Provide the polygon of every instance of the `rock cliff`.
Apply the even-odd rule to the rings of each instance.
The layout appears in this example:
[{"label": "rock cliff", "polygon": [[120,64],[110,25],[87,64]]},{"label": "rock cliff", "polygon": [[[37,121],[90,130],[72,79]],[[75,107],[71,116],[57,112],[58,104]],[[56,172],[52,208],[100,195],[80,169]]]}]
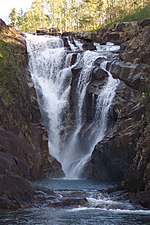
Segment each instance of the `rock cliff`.
[{"label": "rock cliff", "polygon": [[[120,83],[109,114],[109,126],[107,134],[105,138],[95,146],[89,166],[91,166],[92,175],[91,176],[101,181],[122,181],[123,187],[135,194],[133,199],[145,207],[150,207],[149,194],[150,196],[150,141],[149,137],[150,131],[150,64],[150,19],[139,22],[127,22],[116,24],[112,28],[102,29],[94,33],[88,32],[84,32],[73,34],[71,34],[77,38],[81,38],[84,42],[89,43],[89,40],[103,44],[107,42],[112,42],[120,45],[120,50],[119,57],[112,60],[108,63],[107,68],[112,74],[114,78],[120,79]],[[93,87],[89,89],[93,94],[97,95],[97,88]]]},{"label": "rock cliff", "polygon": [[60,167],[54,159],[49,159],[47,139],[47,133],[45,129],[42,125],[41,117],[37,102],[34,88],[28,70],[27,56],[25,42],[23,36],[13,28],[8,26],[0,19],[0,208],[5,208],[20,207],[20,202],[28,200],[33,194],[33,186],[29,180],[36,178],[41,178],[50,173],[55,173],[57,169],[53,172],[53,167],[60,169]]}]

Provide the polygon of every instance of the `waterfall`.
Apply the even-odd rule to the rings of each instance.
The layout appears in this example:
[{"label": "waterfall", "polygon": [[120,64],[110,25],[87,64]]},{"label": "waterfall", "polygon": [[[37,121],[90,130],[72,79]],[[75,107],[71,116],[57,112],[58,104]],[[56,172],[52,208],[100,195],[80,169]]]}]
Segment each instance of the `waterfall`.
[{"label": "waterfall", "polygon": [[[86,124],[85,111],[84,109],[86,92],[91,79],[91,74],[94,61],[103,53],[98,51],[77,51],[82,49],[81,44],[77,41],[75,49],[71,44],[71,50],[69,54],[65,48],[64,48],[62,39],[58,37],[39,36],[27,35],[26,38],[27,48],[29,59],[29,68],[36,89],[38,100],[45,125],[48,131],[48,135],[49,141],[48,140],[50,154],[58,160],[61,164],[67,178],[77,178],[79,177],[97,142],[104,138],[107,127],[107,116],[113,99],[115,95],[115,91],[118,84],[117,80],[112,78],[111,74],[106,71],[106,61],[101,64],[101,67],[107,72],[108,76],[107,82],[103,87],[96,101],[93,95],[92,100],[93,98],[91,106],[95,112],[89,125]],[[76,87],[72,86],[73,75],[72,71],[73,67],[79,69],[76,85]],[[78,56],[73,64],[72,60],[74,53]],[[74,95],[73,99],[74,105],[71,101],[72,90]],[[89,131],[89,137],[87,135]]]}]

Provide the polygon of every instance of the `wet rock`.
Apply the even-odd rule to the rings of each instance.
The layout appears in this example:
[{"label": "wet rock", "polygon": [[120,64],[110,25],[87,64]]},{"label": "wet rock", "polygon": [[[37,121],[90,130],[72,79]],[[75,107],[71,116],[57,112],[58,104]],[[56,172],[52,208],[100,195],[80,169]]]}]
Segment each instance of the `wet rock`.
[{"label": "wet rock", "polygon": [[108,79],[108,74],[105,70],[101,69],[103,68],[95,67],[92,72],[92,80],[91,81],[95,80],[100,81],[104,81],[107,77]]},{"label": "wet rock", "polygon": [[74,47],[78,47],[77,46],[73,37],[71,36],[69,36],[69,39],[70,43],[74,45]]},{"label": "wet rock", "polygon": [[2,196],[1,198],[0,196],[0,209],[3,210],[12,209],[16,209],[19,207],[15,204],[16,203],[11,200],[6,196]]},{"label": "wet rock", "polygon": [[101,63],[106,59],[99,57],[93,62],[93,66],[98,67],[100,67]]},{"label": "wet rock", "polygon": [[76,207],[81,206],[87,206],[88,204],[88,200],[87,202],[86,198],[79,198],[75,197],[71,197],[69,198],[64,198],[57,200],[59,201],[55,200],[55,201],[48,204],[48,206],[53,207],[64,207],[68,206],[66,207],[73,206],[78,206]]},{"label": "wet rock", "polygon": [[[124,178],[124,174],[131,162],[133,151],[131,154],[130,151],[131,151],[130,146],[127,150],[126,147],[128,144],[128,140],[129,136],[127,135],[121,135],[119,139],[119,141],[117,136],[109,139],[108,138],[104,140],[96,146],[94,151],[92,155],[92,160],[93,176],[97,179],[101,181],[120,181]],[[121,157],[123,153],[124,157]],[[124,146],[124,149],[121,147]]]},{"label": "wet rock", "polygon": [[49,166],[48,164],[49,172],[48,173],[50,177],[56,177],[54,178],[59,177],[64,177],[65,175],[62,169],[62,167],[60,163],[54,158],[51,156],[48,157],[49,161]]},{"label": "wet rock", "polygon": [[[97,144],[93,152],[92,157],[91,164],[93,172],[93,176],[102,181],[109,180],[107,181],[114,180],[112,181],[124,179],[128,168],[133,162],[133,160],[136,154],[136,145],[142,133],[142,130],[139,131],[140,122],[139,121],[143,118],[143,114],[139,107],[135,107],[134,103],[133,96],[136,96],[136,92],[132,91],[132,89],[125,85],[120,83],[114,102],[110,110],[108,120],[108,133],[106,137],[101,142]],[[134,113],[132,114],[132,118],[128,115],[134,108]]]},{"label": "wet rock", "polygon": [[[103,86],[107,81],[108,75],[106,71],[99,67],[95,67],[95,69],[94,67],[91,73],[91,80],[88,86],[87,92],[90,93],[92,93],[96,95],[99,95],[101,90]],[[99,63],[97,62],[93,64]]]},{"label": "wet rock", "polygon": [[69,44],[68,39],[66,37],[62,37],[64,43],[64,47],[68,49],[69,50],[71,50],[71,48]]},{"label": "wet rock", "polygon": [[87,51],[85,50],[90,50],[91,51],[96,50],[96,46],[92,43],[94,42],[86,42],[85,44],[84,42],[82,46],[83,50]]},{"label": "wet rock", "polygon": [[144,192],[140,192],[137,194],[131,196],[131,201],[135,204],[141,205],[142,207],[150,209],[150,191],[146,191]]},{"label": "wet rock", "polygon": [[71,62],[71,66],[74,65],[77,59],[77,53],[75,53],[72,55]]}]

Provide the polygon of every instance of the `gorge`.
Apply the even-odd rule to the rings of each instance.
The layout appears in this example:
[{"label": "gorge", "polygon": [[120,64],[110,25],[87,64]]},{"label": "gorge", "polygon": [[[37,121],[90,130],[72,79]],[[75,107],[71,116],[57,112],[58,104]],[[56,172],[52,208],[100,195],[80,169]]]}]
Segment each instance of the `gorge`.
[{"label": "gorge", "polygon": [[[62,224],[59,217],[69,224],[81,224],[85,220],[87,224],[97,224],[103,222],[117,225],[121,223],[130,225],[149,224],[149,201],[150,173],[149,161],[150,157],[149,144],[149,74],[150,70],[149,61],[150,31],[149,33],[150,20],[140,22],[120,23],[112,28],[99,30],[95,33],[85,32],[69,34],[55,37],[30,35],[26,34],[25,38],[18,32],[1,21],[1,77],[0,115],[1,120],[0,135],[0,209],[12,209],[23,208],[21,212],[10,213],[9,223],[16,221],[21,224],[34,223],[47,224],[46,220],[55,221],[54,224]],[[8,223],[7,212],[0,216],[3,225]],[[61,169],[60,163],[67,178],[62,179],[64,175]],[[36,182],[30,182],[34,179],[45,178]],[[122,182],[121,186],[117,187],[115,182]],[[48,177],[59,178],[54,179]]]}]

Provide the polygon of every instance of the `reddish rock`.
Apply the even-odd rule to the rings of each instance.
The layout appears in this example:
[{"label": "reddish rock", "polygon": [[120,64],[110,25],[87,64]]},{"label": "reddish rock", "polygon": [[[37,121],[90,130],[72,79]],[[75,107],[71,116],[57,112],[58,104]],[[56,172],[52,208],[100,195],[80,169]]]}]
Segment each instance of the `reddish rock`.
[{"label": "reddish rock", "polygon": [[23,207],[32,199],[33,193],[32,185],[27,179],[43,178],[53,171],[62,172],[60,164],[56,163],[51,166],[49,160],[48,141],[46,129],[41,125],[42,121],[40,112],[36,98],[35,90],[31,87],[32,81],[27,70],[28,67],[27,56],[25,41],[21,34],[13,28],[8,26],[0,19],[0,27],[1,37],[1,49],[5,54],[5,58],[2,58],[1,70],[0,71],[0,76],[3,77],[0,90],[0,196],[2,196],[0,207],[5,208]]}]

